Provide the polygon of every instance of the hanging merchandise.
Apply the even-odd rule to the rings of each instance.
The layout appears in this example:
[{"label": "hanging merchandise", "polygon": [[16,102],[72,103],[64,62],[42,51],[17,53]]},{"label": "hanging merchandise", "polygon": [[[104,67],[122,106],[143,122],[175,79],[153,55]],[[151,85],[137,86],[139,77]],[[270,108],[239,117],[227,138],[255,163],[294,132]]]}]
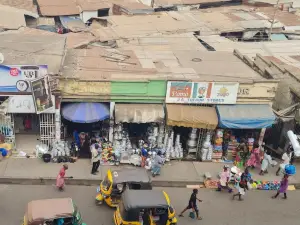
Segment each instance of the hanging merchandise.
[{"label": "hanging merchandise", "polygon": [[187,142],[188,150],[188,154],[192,153],[196,153],[197,149],[197,129],[195,128],[194,127],[189,135],[189,140]]},{"label": "hanging merchandise", "polygon": [[202,161],[212,160],[212,150],[211,139],[211,135],[209,134],[207,134],[206,138],[202,146],[201,151],[201,157]]},{"label": "hanging merchandise", "polygon": [[217,129],[215,135],[215,137],[213,149],[212,159],[216,160],[220,160],[222,157],[222,151],[223,137],[224,133],[223,129]]}]

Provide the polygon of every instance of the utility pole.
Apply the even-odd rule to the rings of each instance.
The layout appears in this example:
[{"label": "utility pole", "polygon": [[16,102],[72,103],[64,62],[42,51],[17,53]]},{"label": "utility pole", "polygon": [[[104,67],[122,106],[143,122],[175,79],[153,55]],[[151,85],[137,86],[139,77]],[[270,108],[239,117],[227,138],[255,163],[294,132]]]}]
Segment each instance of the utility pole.
[{"label": "utility pole", "polygon": [[280,0],[277,0],[276,6],[274,12],[272,20],[271,26],[268,33],[268,40],[270,41],[271,40],[271,36],[273,28],[275,21],[275,19],[277,12]]}]

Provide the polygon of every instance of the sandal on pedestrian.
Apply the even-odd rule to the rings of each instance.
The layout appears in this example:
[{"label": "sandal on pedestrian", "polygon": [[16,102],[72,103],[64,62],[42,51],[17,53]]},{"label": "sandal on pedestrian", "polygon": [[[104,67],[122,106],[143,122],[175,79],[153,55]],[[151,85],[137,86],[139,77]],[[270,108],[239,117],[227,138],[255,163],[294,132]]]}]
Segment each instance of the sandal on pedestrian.
[{"label": "sandal on pedestrian", "polygon": [[181,213],[179,216],[180,217],[184,217]]},{"label": "sandal on pedestrian", "polygon": [[199,217],[196,219],[201,220],[202,220],[202,217]]}]

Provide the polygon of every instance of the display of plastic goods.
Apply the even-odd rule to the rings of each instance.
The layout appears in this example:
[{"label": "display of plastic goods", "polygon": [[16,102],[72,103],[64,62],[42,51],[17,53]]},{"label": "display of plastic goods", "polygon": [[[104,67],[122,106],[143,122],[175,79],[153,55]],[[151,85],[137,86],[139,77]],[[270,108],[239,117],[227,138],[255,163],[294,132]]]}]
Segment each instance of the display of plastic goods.
[{"label": "display of plastic goods", "polygon": [[201,151],[201,157],[202,161],[205,161],[207,157],[208,149],[206,148],[202,148]]},{"label": "display of plastic goods", "polygon": [[285,173],[289,175],[295,175],[296,173],[296,167],[293,165],[286,165],[285,168]]},{"label": "display of plastic goods", "polygon": [[187,141],[187,145],[190,147],[194,147],[197,146],[197,141],[192,139],[190,139]]}]

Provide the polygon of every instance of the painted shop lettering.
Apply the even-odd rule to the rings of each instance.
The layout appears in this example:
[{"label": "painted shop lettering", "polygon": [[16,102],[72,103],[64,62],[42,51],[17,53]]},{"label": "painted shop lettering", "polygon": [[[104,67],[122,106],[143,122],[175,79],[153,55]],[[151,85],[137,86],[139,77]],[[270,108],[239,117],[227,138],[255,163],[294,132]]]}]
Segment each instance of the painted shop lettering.
[{"label": "painted shop lettering", "polygon": [[239,88],[238,95],[249,95],[250,89],[248,88]]}]

